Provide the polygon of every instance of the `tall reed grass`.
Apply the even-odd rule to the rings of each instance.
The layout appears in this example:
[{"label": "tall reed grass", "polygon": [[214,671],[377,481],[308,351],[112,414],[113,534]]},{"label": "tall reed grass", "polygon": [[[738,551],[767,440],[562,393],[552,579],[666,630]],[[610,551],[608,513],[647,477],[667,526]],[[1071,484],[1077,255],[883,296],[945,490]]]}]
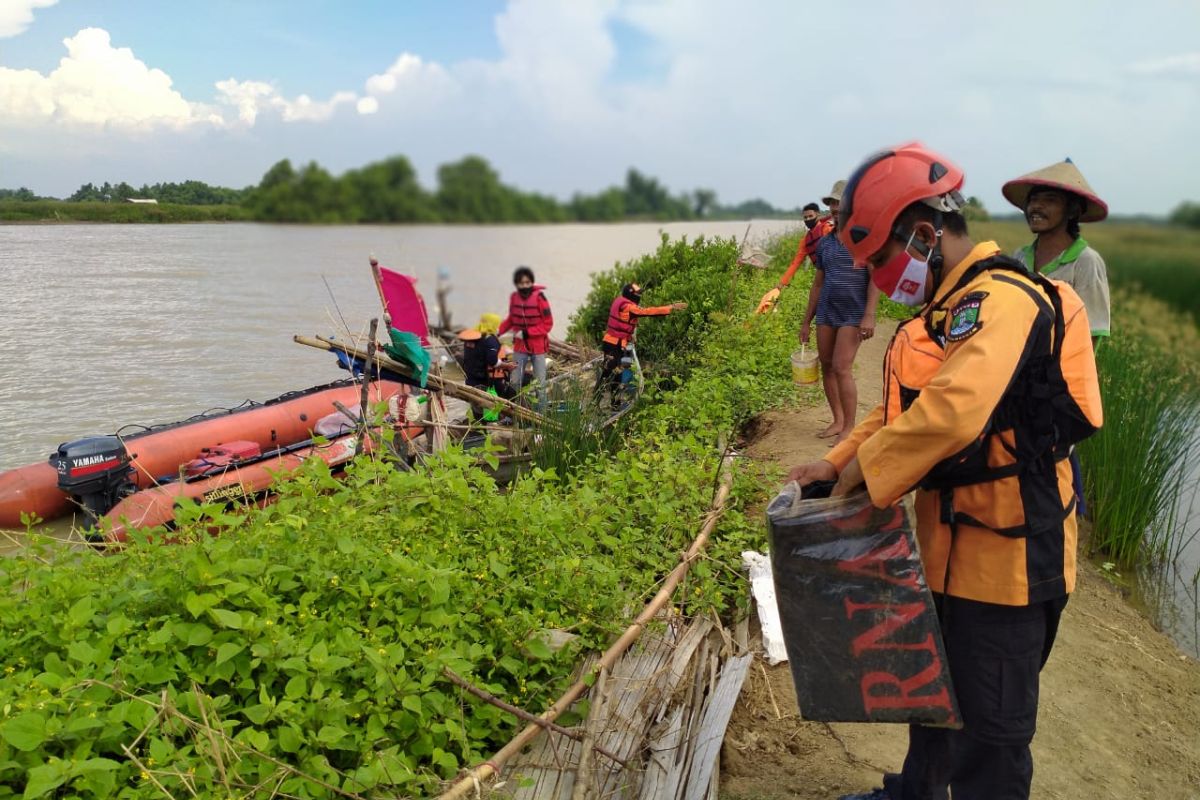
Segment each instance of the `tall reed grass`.
[{"label": "tall reed grass", "polygon": [[1103,342],[1096,353],[1105,415],[1103,430],[1079,446],[1092,527],[1090,549],[1124,565],[1158,562],[1172,555],[1186,537],[1186,518],[1180,516],[1181,501],[1197,488],[1189,475],[1191,463],[1200,455],[1200,396],[1192,367],[1149,337],[1129,335]]},{"label": "tall reed grass", "polygon": [[607,403],[593,401],[591,375],[585,375],[580,380],[551,383],[548,389],[548,403],[544,413],[551,424],[538,427],[531,440],[529,448],[534,466],[546,470],[552,470],[560,476],[569,474],[588,462],[592,457],[611,452],[621,441],[624,431],[624,419],[605,427],[604,422],[612,413]]}]

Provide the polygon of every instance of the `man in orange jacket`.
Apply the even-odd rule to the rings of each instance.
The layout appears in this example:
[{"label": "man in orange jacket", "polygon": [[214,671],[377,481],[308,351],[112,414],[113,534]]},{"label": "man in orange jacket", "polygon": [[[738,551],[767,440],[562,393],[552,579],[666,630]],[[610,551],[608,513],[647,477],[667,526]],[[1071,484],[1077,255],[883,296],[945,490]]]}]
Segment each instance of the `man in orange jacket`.
[{"label": "man in orange jacket", "polygon": [[[819,206],[815,203],[809,203],[802,208],[802,219],[806,229],[793,259],[788,268],[774,287],[765,294],[756,310],[759,314],[769,312],[778,300],[783,289],[789,285],[796,272],[807,259],[811,259],[816,250],[817,245],[824,236],[833,230],[835,225],[832,213],[819,217]],[[833,196],[822,198],[828,207],[835,200]],[[835,193],[838,188],[835,183]]]},{"label": "man in orange jacket", "polygon": [[636,283],[627,283],[622,287],[622,291],[612,302],[604,336],[602,341],[603,361],[594,391],[598,397],[607,384],[611,389],[611,403],[615,410],[621,405],[620,390],[620,363],[627,347],[634,338],[639,320],[644,317],[668,315],[674,311],[687,310],[687,302],[675,302],[669,305],[650,307],[641,307],[642,287]]},{"label": "man in orange jacket", "polygon": [[1102,415],[1086,310],[1071,288],[1033,275],[1000,253],[994,242],[971,242],[961,210],[962,171],[940,156],[915,143],[881,153],[861,165],[847,184],[839,219],[840,236],[857,263],[871,267],[876,284],[894,299],[924,306],[920,317],[902,326],[889,349],[885,402],[824,460],[796,467],[788,477],[801,483],[838,478],[838,494],[864,484],[875,506],[886,507],[916,488],[917,533],[923,565],[938,608],[951,675],[964,724],[961,730],[912,726],[902,773],[884,776],[884,788],[848,797],[875,800],[945,800],[949,788],[956,800],[1028,797],[1032,773],[1031,743],[1036,723],[1039,672],[1052,647],[1060,616],[1075,582],[1076,523],[1068,449],[1101,426]]}]

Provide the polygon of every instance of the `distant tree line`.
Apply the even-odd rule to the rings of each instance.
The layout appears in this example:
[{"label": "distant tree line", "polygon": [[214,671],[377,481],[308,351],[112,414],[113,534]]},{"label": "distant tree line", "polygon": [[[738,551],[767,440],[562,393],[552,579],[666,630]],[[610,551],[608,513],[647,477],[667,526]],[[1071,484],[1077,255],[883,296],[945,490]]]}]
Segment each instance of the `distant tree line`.
[{"label": "distant tree line", "polygon": [[[82,185],[66,202],[123,202],[130,199],[154,199],[164,204],[237,206],[244,217],[264,221],[321,223],[447,222],[452,223],[610,221],[634,219],[661,220],[798,216],[798,210],[782,210],[759,198],[731,206],[721,206],[713,189],[702,189],[674,194],[656,179],[630,168],[623,185],[610,187],[595,194],[575,193],[566,203],[545,194],[521,191],[502,182],[498,172],[484,159],[474,155],[438,167],[436,188],[431,192],[420,185],[415,170],[406,157],[397,156],[334,176],[314,161],[297,169],[287,158],[270,167],[257,185],[240,190],[210,185],[200,181],[134,186],[126,182]],[[24,188],[0,191],[0,201],[48,200]]]},{"label": "distant tree line", "polygon": [[1200,229],[1200,203],[1186,201],[1179,204],[1170,214],[1168,218],[1168,224]]},{"label": "distant tree line", "polygon": [[[248,189],[241,202],[253,218],[266,221],[355,223],[396,222],[444,222],[453,223],[605,221],[632,219],[673,220],[745,216],[743,207],[724,208],[718,204],[716,192],[706,189],[674,195],[656,179],[630,168],[623,186],[614,186],[595,194],[576,193],[565,203],[547,195],[522,191],[502,182],[497,171],[484,159],[474,155],[438,167],[436,189],[430,192],[419,184],[415,170],[406,157],[396,156],[335,177],[314,161],[296,170],[289,160],[282,160],[269,169],[258,186]],[[760,200],[752,202],[757,216],[787,214]]]},{"label": "distant tree line", "polygon": [[69,202],[110,201],[122,202],[133,198],[144,199],[154,199],[160,202],[188,205],[237,205],[246,191],[208,185],[200,181],[189,180],[181,183],[157,183],[153,185],[144,184],[138,189],[123,181],[114,185],[106,182],[99,186],[87,182],[66,200]]},{"label": "distant tree line", "polygon": [[30,202],[42,199],[26,187],[21,187],[15,190],[7,189],[0,189],[0,201],[7,200],[13,201]]}]

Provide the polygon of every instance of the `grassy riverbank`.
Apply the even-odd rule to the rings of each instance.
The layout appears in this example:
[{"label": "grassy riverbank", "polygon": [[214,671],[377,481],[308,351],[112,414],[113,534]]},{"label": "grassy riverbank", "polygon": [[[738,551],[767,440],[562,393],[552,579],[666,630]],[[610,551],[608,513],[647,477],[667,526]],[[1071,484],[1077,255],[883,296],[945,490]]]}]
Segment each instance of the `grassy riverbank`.
[{"label": "grassy riverbank", "polygon": [[113,202],[71,202],[52,200],[20,201],[6,200],[0,202],[0,223],[180,223],[240,221],[250,219],[249,214],[241,206],[225,205],[142,204]]}]

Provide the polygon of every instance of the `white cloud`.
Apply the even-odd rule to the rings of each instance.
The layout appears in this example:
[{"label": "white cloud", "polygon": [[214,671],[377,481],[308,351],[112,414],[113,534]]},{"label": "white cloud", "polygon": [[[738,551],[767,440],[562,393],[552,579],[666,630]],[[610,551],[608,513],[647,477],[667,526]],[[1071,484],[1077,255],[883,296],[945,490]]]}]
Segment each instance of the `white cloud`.
[{"label": "white cloud", "polygon": [[239,81],[232,78],[215,83],[218,93],[218,102],[236,107],[239,122],[249,126],[254,125],[259,114],[267,110],[276,110],[285,122],[306,121],[324,121],[332,117],[339,106],[355,103],[360,98],[353,92],[343,91],[335,93],[328,101],[316,101],[304,93],[292,100],[287,99],[271,84],[259,81]]},{"label": "white cloud", "polygon": [[52,121],[84,125],[134,128],[159,126],[182,127],[198,123],[220,122],[208,107],[188,102],[173,88],[171,78],[161,70],[149,68],[127,48],[113,48],[108,32],[95,28],[87,28],[64,40],[68,53],[48,76],[32,70],[17,70],[0,67],[0,115],[12,122]]},{"label": "white cloud", "polygon": [[412,53],[404,52],[384,72],[369,76],[364,83],[366,95],[357,105],[358,112],[363,115],[374,114],[385,104],[391,104],[411,113],[417,108],[426,108],[431,102],[435,103],[458,94],[461,87],[446,69],[437,63],[427,62]]},{"label": "white cloud", "polygon": [[271,99],[277,95],[276,89],[268,83],[256,81],[238,81],[230,77],[229,79],[217,82],[215,86],[218,91],[218,101],[226,105],[231,105],[236,109],[239,121],[248,126],[253,126],[261,109],[270,104]]},{"label": "white cloud", "polygon": [[418,76],[423,66],[422,61],[418,56],[405,52],[400,55],[397,59],[384,73],[371,76],[366,82],[366,91],[372,95],[384,94],[393,92],[401,81]]},{"label": "white cloud", "polygon": [[14,37],[24,32],[33,21],[33,10],[37,8],[44,8],[56,4],[58,0],[0,0],[0,38]]},{"label": "white cloud", "polygon": [[[253,126],[263,111],[275,111],[284,122],[329,120],[340,106],[357,104],[361,98],[353,91],[338,91],[326,100],[316,100],[304,93],[290,100],[269,82],[229,79],[215,83],[218,104],[232,107],[236,115],[231,120],[210,104],[189,101],[174,88],[170,75],[139,60],[129,48],[114,47],[107,31],[97,28],[87,28],[62,41],[68,51],[55,70],[44,75],[34,70],[18,70],[0,66],[0,119],[7,126],[47,123],[128,129]],[[370,109],[372,100],[359,106]]]},{"label": "white cloud", "polygon": [[1154,59],[1150,59],[1137,62],[1129,66],[1129,71],[1135,74],[1146,76],[1177,76],[1200,77],[1200,52],[1193,52]]}]

